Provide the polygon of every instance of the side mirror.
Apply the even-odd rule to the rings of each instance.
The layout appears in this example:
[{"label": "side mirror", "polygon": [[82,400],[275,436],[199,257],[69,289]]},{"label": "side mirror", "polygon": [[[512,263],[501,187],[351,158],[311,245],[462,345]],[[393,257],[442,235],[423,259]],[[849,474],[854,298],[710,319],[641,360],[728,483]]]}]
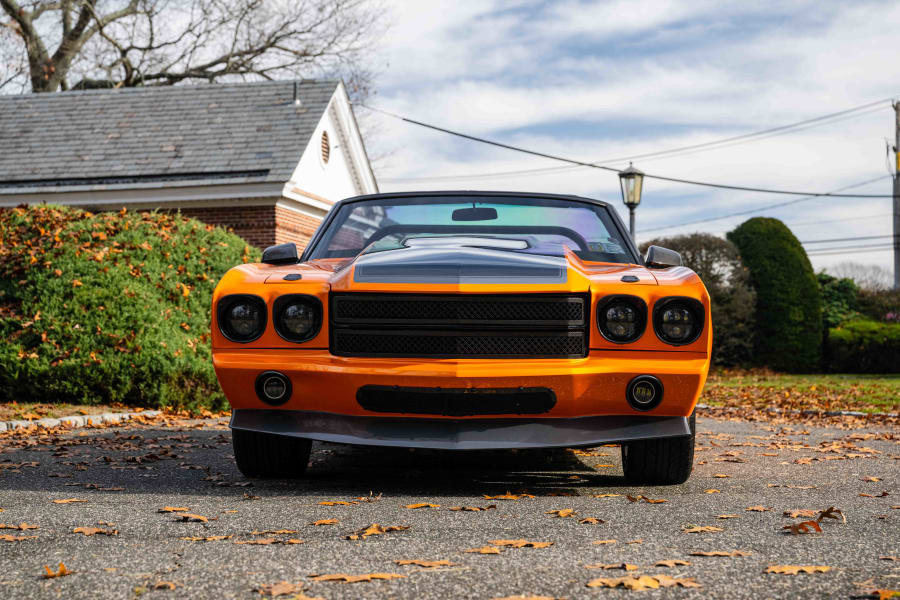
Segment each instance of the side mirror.
[{"label": "side mirror", "polygon": [[682,266],[683,264],[681,256],[678,252],[658,246],[651,245],[647,250],[644,260],[645,264],[648,268],[665,268],[673,266]]},{"label": "side mirror", "polygon": [[262,257],[262,262],[266,264],[276,265],[295,264],[299,262],[296,245],[293,243],[286,243],[267,247],[264,251]]}]

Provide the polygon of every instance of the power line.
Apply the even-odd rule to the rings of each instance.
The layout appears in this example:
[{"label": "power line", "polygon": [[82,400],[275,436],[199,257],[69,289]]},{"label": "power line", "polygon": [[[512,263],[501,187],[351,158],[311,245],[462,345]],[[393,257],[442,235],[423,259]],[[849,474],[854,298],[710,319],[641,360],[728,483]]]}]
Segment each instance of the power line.
[{"label": "power line", "polygon": [[[865,104],[841,111],[781,126],[707,142],[646,153],[594,161],[590,164],[594,166],[640,159],[649,160],[699,152],[733,146],[768,138],[794,131],[800,131],[823,125],[827,125],[879,111],[883,103],[891,101],[889,99],[884,99]],[[569,166],[536,168],[486,173],[404,178],[387,178],[383,181],[395,182],[418,181],[478,180],[518,176],[536,175],[575,169],[582,165],[571,165]],[[361,105],[372,110],[376,110],[364,105]]]},{"label": "power line", "polygon": [[[778,208],[814,199],[821,196],[838,197],[846,197],[846,196],[830,193],[826,194],[814,194],[788,201],[771,204],[742,211],[730,213],[723,215],[679,223],[677,224],[639,230],[637,233],[644,233],[650,231],[656,231],[681,227],[691,225],[716,221],[737,216],[744,216],[771,209]],[[838,192],[863,186],[883,179],[891,176],[887,175],[883,175],[836,189],[833,192]],[[881,197],[893,197],[891,196],[878,196]]]},{"label": "power line", "polygon": [[814,221],[792,222],[786,223],[790,228],[797,227],[825,224],[837,222],[844,222],[864,220],[878,218],[882,218],[891,216],[891,213],[880,213],[871,215],[856,217],[842,218]]},{"label": "power line", "polygon": [[846,238],[840,238],[819,240],[803,241],[799,242],[803,244],[830,243],[831,242],[844,242],[848,241],[865,240],[892,238],[899,237],[895,235],[877,235],[873,236],[862,236]]},{"label": "power line", "polygon": [[[576,165],[618,173],[619,169],[536,151],[448,129],[364,105],[360,105],[370,110],[387,115],[405,122],[465,139],[518,152]],[[873,198],[892,198],[892,195],[852,194],[838,194],[830,192],[804,192],[788,190],[782,190],[713,183],[644,173],[645,178],[720,189],[787,195],[818,197]]]},{"label": "power line", "polygon": [[829,249],[827,251],[807,253],[807,255],[812,257],[863,253],[884,251],[887,250],[893,250],[893,245],[872,245],[874,246],[858,247],[852,248],[848,250]]}]

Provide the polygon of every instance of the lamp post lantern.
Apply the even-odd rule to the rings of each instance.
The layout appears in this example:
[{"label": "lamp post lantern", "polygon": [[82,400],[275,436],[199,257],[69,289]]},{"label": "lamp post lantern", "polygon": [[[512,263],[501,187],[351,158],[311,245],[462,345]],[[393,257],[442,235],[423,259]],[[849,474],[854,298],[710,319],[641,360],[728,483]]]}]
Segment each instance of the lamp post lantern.
[{"label": "lamp post lantern", "polygon": [[618,173],[620,180],[621,190],[624,204],[629,208],[630,233],[634,242],[635,238],[635,209],[641,203],[641,198],[644,173],[629,163],[629,167]]}]

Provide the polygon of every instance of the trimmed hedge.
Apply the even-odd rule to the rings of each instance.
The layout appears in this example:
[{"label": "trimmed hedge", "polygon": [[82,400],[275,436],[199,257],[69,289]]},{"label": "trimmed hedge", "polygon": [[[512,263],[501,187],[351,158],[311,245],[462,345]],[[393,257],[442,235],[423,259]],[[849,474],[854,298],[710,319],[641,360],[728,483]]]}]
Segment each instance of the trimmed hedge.
[{"label": "trimmed hedge", "polygon": [[197,221],[166,213],[92,213],[57,206],[41,205],[0,211],[0,400],[87,403],[118,403],[151,407],[218,408],[226,405],[212,368],[209,341],[211,296],[218,279],[233,265],[258,259],[259,253],[238,236]]},{"label": "trimmed hedge", "polygon": [[835,372],[866,373],[900,373],[900,323],[881,323],[874,321],[861,319],[847,322],[835,328],[830,328],[826,348],[826,361],[829,370]]},{"label": "trimmed hedge", "polygon": [[819,369],[823,336],[821,298],[816,277],[804,249],[788,228],[778,219],[757,217],[746,221],[726,236],[739,248],[744,264],[749,268],[751,281],[757,293],[756,332],[754,337],[755,359],[759,364],[790,372],[810,372]]}]

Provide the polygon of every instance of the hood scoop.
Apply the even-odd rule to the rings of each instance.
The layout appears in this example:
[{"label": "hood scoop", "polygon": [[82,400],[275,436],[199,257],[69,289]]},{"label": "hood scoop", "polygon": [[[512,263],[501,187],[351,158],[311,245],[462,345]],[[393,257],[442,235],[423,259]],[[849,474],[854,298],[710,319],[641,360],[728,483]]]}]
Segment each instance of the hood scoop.
[{"label": "hood scoop", "polygon": [[558,284],[567,282],[567,260],[563,257],[544,256],[491,248],[463,246],[449,247],[445,246],[431,247],[426,243],[403,248],[362,255],[354,263],[354,281],[362,283],[483,284],[489,283],[512,284]]}]

